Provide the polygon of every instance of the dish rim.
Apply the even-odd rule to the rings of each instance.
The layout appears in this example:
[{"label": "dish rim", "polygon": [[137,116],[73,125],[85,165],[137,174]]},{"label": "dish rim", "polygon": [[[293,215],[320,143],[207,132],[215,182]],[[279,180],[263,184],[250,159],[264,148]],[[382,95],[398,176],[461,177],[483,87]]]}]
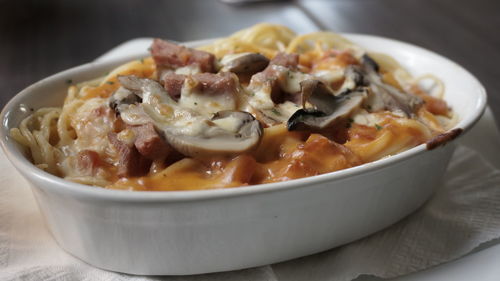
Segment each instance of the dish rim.
[{"label": "dish rim", "polygon": [[[428,150],[425,143],[391,156],[357,166],[324,174],[281,182],[244,186],[232,188],[224,188],[200,190],[165,191],[137,191],[108,189],[96,186],[86,185],[69,181],[46,172],[32,164],[17,148],[15,142],[9,135],[10,128],[7,127],[7,120],[24,98],[37,92],[36,88],[54,80],[61,80],[67,76],[76,75],[93,68],[101,67],[111,68],[115,65],[148,56],[146,51],[104,61],[95,61],[67,69],[47,77],[29,86],[11,98],[1,111],[0,118],[2,124],[0,131],[0,143],[7,157],[12,164],[24,177],[46,182],[44,187],[59,193],[75,195],[82,198],[98,198],[109,201],[148,202],[168,202],[191,201],[210,199],[216,199],[280,191],[286,189],[294,189],[310,185],[320,184],[326,182],[333,182],[365,173],[370,173],[398,163],[423,153]],[[423,53],[427,56],[436,56],[440,59],[455,66],[469,76],[471,82],[477,84],[478,99],[475,105],[475,111],[465,118],[459,121],[460,128],[466,133],[481,117],[486,107],[487,101],[487,96],[485,88],[475,76],[462,66],[444,56],[413,44],[386,37],[354,33],[340,33],[341,35],[353,40],[359,39],[380,40],[387,41],[392,44],[398,44],[405,48],[411,48]],[[185,45],[191,45],[201,42],[205,42],[216,39],[207,39],[188,42],[184,42]]]}]

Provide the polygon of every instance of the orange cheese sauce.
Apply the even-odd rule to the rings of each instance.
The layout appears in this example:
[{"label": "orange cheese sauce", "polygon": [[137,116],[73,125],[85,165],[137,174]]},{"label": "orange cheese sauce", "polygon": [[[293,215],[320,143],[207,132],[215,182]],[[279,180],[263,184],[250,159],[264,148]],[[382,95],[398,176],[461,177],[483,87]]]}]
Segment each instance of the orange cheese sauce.
[{"label": "orange cheese sauce", "polygon": [[145,176],[137,178],[122,178],[106,188],[117,189],[151,191],[186,190],[194,190],[220,188],[227,188],[283,181],[323,174],[356,166],[388,156],[425,142],[433,135],[426,127],[416,121],[397,117],[387,113],[382,117],[386,118],[375,127],[354,124],[344,130],[348,138],[345,144],[339,144],[322,135],[293,132],[288,132],[284,124],[265,129],[262,142],[256,151],[250,155],[246,154],[231,158],[218,158],[201,160],[184,158],[161,170],[151,172]]},{"label": "orange cheese sauce", "polygon": [[423,143],[430,139],[436,133],[430,131],[425,125],[415,120],[403,118],[395,116],[390,113],[381,113],[383,120],[374,126],[367,126],[354,123],[348,131],[348,140],[344,145],[365,162],[369,162],[377,160],[390,155],[393,155]]},{"label": "orange cheese sauce", "polygon": [[[336,127],[334,131],[315,134],[300,132],[289,132],[283,124],[264,129],[264,134],[260,144],[252,153],[229,158],[197,159],[185,158],[175,159],[168,165],[153,165],[149,173],[143,177],[117,178],[115,167],[104,167],[113,183],[105,187],[111,189],[150,191],[194,190],[221,188],[229,188],[290,180],[327,173],[356,166],[398,153],[425,142],[438,133],[441,129],[433,114],[448,114],[446,103],[434,98],[416,88],[412,91],[423,98],[427,104],[417,113],[433,131],[418,121],[397,116],[388,112],[376,113],[380,122],[373,127],[349,122]],[[125,75],[133,74],[141,77],[152,78],[156,75],[154,62],[150,57],[141,61],[135,61],[124,67],[126,71],[116,70],[98,87],[89,87],[84,93],[82,99],[89,99],[95,97],[109,97],[119,86],[116,80],[116,74]],[[300,60],[302,69],[324,69],[341,68],[358,62],[348,52],[331,55],[325,54],[318,58],[301,55]],[[398,88],[402,88],[389,72],[382,77],[386,82]]]},{"label": "orange cheese sauce", "polygon": [[106,188],[118,189],[151,191],[170,190],[191,190],[235,187],[282,181],[318,175],[359,165],[363,163],[360,158],[346,147],[336,143],[319,134],[306,134],[290,132],[283,125],[279,125],[265,129],[264,138],[259,148],[251,155],[242,155],[232,158],[206,159],[200,160],[185,158],[174,163],[161,171],[137,178],[123,178]]}]

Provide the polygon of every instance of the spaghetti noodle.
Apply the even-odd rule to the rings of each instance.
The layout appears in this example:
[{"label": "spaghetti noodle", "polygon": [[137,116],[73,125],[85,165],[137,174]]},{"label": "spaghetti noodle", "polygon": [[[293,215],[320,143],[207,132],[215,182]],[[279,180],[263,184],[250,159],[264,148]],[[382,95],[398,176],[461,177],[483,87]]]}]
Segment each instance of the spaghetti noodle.
[{"label": "spaghetti noodle", "polygon": [[[19,127],[11,130],[11,135],[27,152],[36,166],[50,173],[78,183],[127,190],[184,190],[234,187],[281,181],[317,175],[351,167],[393,155],[425,142],[450,128],[454,121],[454,115],[443,100],[444,84],[437,78],[430,75],[414,78],[388,55],[369,53],[340,35],[328,32],[317,32],[298,36],[286,26],[259,24],[194,50],[156,39],[152,47],[152,57],[130,62],[115,69],[104,77],[70,86],[62,108],[41,108],[22,121]],[[423,81],[433,83],[434,89],[422,89]]]}]

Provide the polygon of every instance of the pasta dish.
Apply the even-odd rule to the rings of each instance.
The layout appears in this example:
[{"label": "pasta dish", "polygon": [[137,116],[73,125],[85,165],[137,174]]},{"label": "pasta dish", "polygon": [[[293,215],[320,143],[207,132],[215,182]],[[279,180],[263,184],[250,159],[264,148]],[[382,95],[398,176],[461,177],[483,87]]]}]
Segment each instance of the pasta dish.
[{"label": "pasta dish", "polygon": [[426,142],[450,129],[455,122],[453,112],[441,98],[444,92],[443,82],[431,75],[414,78],[387,54],[370,53],[339,35],[331,32],[320,32],[298,35],[284,26],[269,24],[259,24],[195,49],[159,39],[154,40],[150,49],[151,57],[129,62],[94,80],[70,85],[62,107],[41,108],[22,121],[18,128],[11,129],[11,136],[21,145],[36,166],[52,174],[74,182],[114,189],[151,191],[225,188],[283,181],[327,173],[360,165],[399,153]]}]

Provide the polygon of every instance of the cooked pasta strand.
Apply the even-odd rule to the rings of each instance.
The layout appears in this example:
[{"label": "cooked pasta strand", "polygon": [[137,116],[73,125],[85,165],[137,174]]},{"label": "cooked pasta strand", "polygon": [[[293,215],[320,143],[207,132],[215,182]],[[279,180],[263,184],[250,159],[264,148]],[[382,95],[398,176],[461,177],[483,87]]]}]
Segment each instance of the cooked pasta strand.
[{"label": "cooked pasta strand", "polygon": [[[162,153],[168,158],[157,159],[155,153],[140,152],[137,143],[149,137],[151,148],[161,140],[139,130],[137,125],[126,123],[121,111],[114,111],[117,104],[110,106],[110,98],[120,87],[119,75],[133,75],[143,78],[156,79],[165,69],[157,68],[154,59],[150,57],[126,63],[99,77],[70,86],[62,108],[39,108],[10,131],[11,137],[26,149],[34,164],[41,169],[74,182],[109,188],[131,190],[184,190],[234,187],[244,185],[281,181],[344,169],[386,157],[414,147],[451,128],[458,119],[442,100],[446,86],[436,76],[428,74],[415,78],[388,54],[368,53],[341,35],[324,31],[301,35],[297,35],[285,26],[263,23],[237,32],[198,49],[210,52],[218,59],[230,54],[248,52],[259,53],[271,59],[281,52],[299,54],[299,66],[286,68],[294,60],[281,62],[278,66],[267,67],[265,71],[278,73],[276,86],[268,79],[232,75],[229,84],[237,82],[237,109],[250,112],[267,125],[257,148],[242,155],[218,155],[200,159],[183,156],[170,147]],[[317,131],[289,131],[281,120],[288,120],[278,109],[289,110],[291,115],[304,105],[313,106],[305,101],[298,102],[297,93],[303,90],[299,83],[306,79],[317,79],[332,89],[339,89],[346,79],[345,71],[349,65],[359,65],[366,53],[380,66],[380,76],[383,82],[403,92],[415,94],[430,102],[406,116],[385,109],[373,110],[362,104],[331,127]],[[148,88],[147,100],[159,106],[138,106],[144,96],[140,92],[138,88],[122,90],[123,106],[137,109],[126,118],[146,118],[153,123],[165,123],[198,113],[192,106],[180,114],[170,116],[164,115],[187,101],[174,105],[160,104],[162,98],[155,89]],[[194,83],[191,79],[195,74],[175,73],[176,69],[166,69],[168,73],[181,81],[162,82],[171,98],[181,100],[183,96],[198,95],[205,99],[217,95],[217,87],[209,94],[202,93],[204,88],[210,88],[209,82]],[[124,165],[131,165],[136,168],[146,167],[144,176],[122,176],[119,169]],[[183,53],[172,60],[182,66],[191,59]],[[255,104],[279,104],[274,108],[258,109]],[[422,90],[422,83],[432,81],[432,87]],[[207,100],[217,107],[225,100]],[[247,86],[257,81],[263,84],[262,88]],[[174,90],[181,85],[181,97],[175,95]],[[193,92],[184,93],[185,87],[192,87]],[[285,87],[296,92],[283,94]],[[248,101],[253,98],[260,98],[254,105]],[[204,125],[215,126],[208,118]],[[266,93],[278,87],[282,87],[279,91]],[[223,62],[217,61],[215,69]]]}]

